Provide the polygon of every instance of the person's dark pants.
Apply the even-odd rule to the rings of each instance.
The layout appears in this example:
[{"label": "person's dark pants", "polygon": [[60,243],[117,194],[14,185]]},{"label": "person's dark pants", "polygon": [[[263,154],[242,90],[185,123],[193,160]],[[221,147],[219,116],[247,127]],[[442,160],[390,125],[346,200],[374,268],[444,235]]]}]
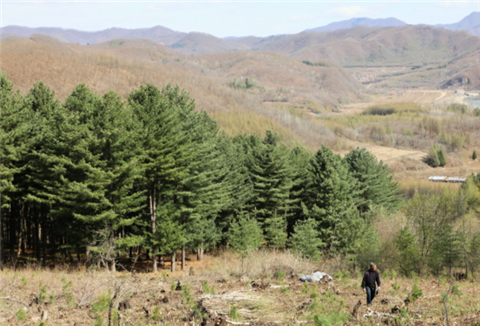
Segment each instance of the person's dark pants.
[{"label": "person's dark pants", "polygon": [[367,304],[372,304],[372,300],[373,300],[376,294],[376,291],[375,287],[372,287],[366,286],[367,302]]}]

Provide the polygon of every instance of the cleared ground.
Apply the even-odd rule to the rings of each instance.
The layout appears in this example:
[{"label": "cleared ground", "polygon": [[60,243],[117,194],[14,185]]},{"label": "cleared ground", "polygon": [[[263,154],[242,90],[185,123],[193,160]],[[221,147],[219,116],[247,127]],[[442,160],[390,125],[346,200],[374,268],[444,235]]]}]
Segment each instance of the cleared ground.
[{"label": "cleared ground", "polygon": [[[445,325],[445,314],[442,300],[450,285],[449,277],[416,279],[404,279],[389,272],[381,273],[383,281],[380,292],[372,307],[367,307],[360,283],[359,272],[355,275],[339,270],[340,265],[334,261],[317,263],[303,260],[289,253],[261,251],[241,262],[233,253],[220,253],[217,257],[210,256],[208,263],[187,263],[187,271],[171,274],[165,270],[158,273],[113,273],[96,271],[28,268],[16,271],[8,269],[0,274],[0,324],[5,325],[217,325],[331,325],[339,324],[360,325]],[[450,294],[446,303],[451,325],[480,325],[479,283],[469,280],[455,283],[454,293]],[[334,281],[317,284],[306,284],[298,281],[299,274],[309,274],[316,270],[326,271],[334,276]],[[415,283],[421,291],[417,299],[412,299],[412,290]]]}]

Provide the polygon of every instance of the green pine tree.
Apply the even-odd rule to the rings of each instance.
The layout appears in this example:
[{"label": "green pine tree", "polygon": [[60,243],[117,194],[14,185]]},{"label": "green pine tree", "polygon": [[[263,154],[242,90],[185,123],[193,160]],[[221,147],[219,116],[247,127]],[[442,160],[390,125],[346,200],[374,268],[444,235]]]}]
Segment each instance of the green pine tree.
[{"label": "green pine tree", "polygon": [[283,215],[278,215],[275,213],[272,217],[265,219],[265,233],[267,242],[269,247],[276,248],[285,248],[287,241],[287,231],[286,233],[287,222]]},{"label": "green pine tree", "polygon": [[181,183],[181,191],[188,191],[191,195],[184,198],[184,204],[190,209],[184,217],[183,222],[186,227],[186,241],[189,248],[197,250],[199,259],[204,249],[215,245],[221,238],[215,222],[221,211],[227,207],[231,192],[231,188],[226,179],[228,174],[226,156],[222,149],[222,140],[217,137],[218,128],[215,122],[204,111],[192,115],[184,126],[191,136],[197,152],[195,159],[190,162],[189,175]]},{"label": "green pine tree", "polygon": [[305,218],[302,207],[302,201],[306,200],[304,196],[306,192],[309,181],[309,174],[308,170],[310,161],[313,155],[307,151],[302,147],[295,147],[290,151],[289,158],[290,167],[292,172],[292,186],[290,190],[290,197],[291,213],[287,217],[287,231],[289,235],[293,232],[293,228],[297,220]]},{"label": "green pine tree", "polygon": [[398,193],[399,188],[397,182],[393,181],[393,176],[388,165],[384,164],[382,161],[378,162],[375,156],[374,156],[364,148],[358,148],[349,152],[344,158],[348,165],[350,171],[352,175],[357,181],[359,196],[358,208],[361,213],[368,211],[374,206],[382,206],[391,211],[399,208],[400,200]]},{"label": "green pine tree", "polygon": [[411,276],[415,273],[420,274],[419,262],[421,258],[420,254],[418,250],[415,236],[412,232],[409,227],[405,226],[397,235],[395,241],[399,252],[398,263],[399,267],[403,274],[407,276]]},{"label": "green pine tree", "polygon": [[241,212],[239,216],[238,220],[233,222],[230,227],[228,240],[230,245],[235,251],[239,253],[242,258],[242,265],[245,258],[260,247],[263,239],[262,230],[259,224],[256,220],[245,213]]},{"label": "green pine tree", "polygon": [[0,179],[1,207],[6,209],[11,199],[9,194],[15,190],[15,185],[13,182],[14,176],[21,171],[21,167],[16,164],[20,159],[25,148],[26,143],[22,133],[25,118],[25,111],[23,103],[23,98],[19,92],[13,92],[13,83],[9,81],[6,75],[2,73],[0,75],[0,125]]},{"label": "green pine tree", "polygon": [[473,273],[477,273],[480,268],[480,232],[477,232],[473,237],[470,242],[469,247],[469,257],[470,265],[472,272]]},{"label": "green pine tree", "polygon": [[[22,158],[25,168],[17,183],[22,188],[23,200],[29,205],[29,209],[37,215],[35,227],[45,230],[50,229],[61,234],[62,227],[65,227],[64,235],[68,235],[68,242],[74,241],[82,243],[82,223],[72,223],[72,212],[66,213],[62,208],[66,207],[65,201],[68,189],[71,185],[65,177],[70,172],[76,174],[75,168],[69,158],[69,154],[81,156],[82,152],[77,149],[76,143],[82,141],[81,136],[72,132],[72,127],[69,121],[69,112],[64,110],[52,91],[43,82],[37,82],[29,92],[24,100],[27,112],[26,123],[26,135],[28,150]],[[36,256],[37,260],[43,259],[43,263],[46,264],[47,252],[46,234],[44,231],[42,239],[34,239],[37,243],[36,249]]]},{"label": "green pine tree", "polygon": [[354,244],[354,240],[358,238],[360,229],[358,225],[364,222],[359,218],[356,207],[359,202],[358,189],[357,183],[349,171],[346,162],[338,155],[334,154],[330,148],[322,146],[311,160],[309,168],[309,181],[304,196],[304,202],[303,209],[304,213],[307,217],[315,219],[318,223],[318,229],[321,233],[321,239],[326,245],[327,250],[332,253],[337,252],[348,251],[352,249]]},{"label": "green pine tree", "polygon": [[320,232],[318,230],[318,222],[313,219],[309,219],[305,220],[298,220],[294,227],[294,232],[291,237],[290,241],[290,245],[295,252],[299,252],[303,256],[309,258],[313,260],[317,260],[320,258],[321,250],[326,244],[321,240],[320,236]]},{"label": "green pine tree", "polygon": [[[196,156],[194,145],[187,132],[182,126],[182,122],[185,116],[194,112],[194,102],[183,93],[179,93],[179,89],[167,86],[161,91],[152,84],[146,84],[131,93],[128,98],[129,104],[140,124],[139,135],[139,146],[142,150],[142,159],[141,163],[143,186],[148,196],[148,212],[150,228],[150,232],[154,238],[157,228],[157,212],[161,210],[163,206],[177,203],[177,209],[170,212],[175,213],[175,220],[179,222],[184,218],[183,214],[187,214],[190,209],[183,204],[181,198],[193,195],[187,191],[179,191],[178,187],[184,178],[189,175],[189,164]],[[152,241],[153,271],[157,272],[157,246]]]},{"label": "green pine tree", "polygon": [[247,152],[248,160],[247,164],[252,182],[253,186],[253,196],[248,204],[252,212],[261,225],[263,226],[267,219],[272,217],[274,212],[287,218],[290,212],[292,202],[290,198],[290,190],[292,186],[292,179],[293,173],[288,163],[288,149],[279,143],[280,139],[278,135],[268,130],[265,137],[262,141],[259,137],[252,135],[246,139]]},{"label": "green pine tree", "polygon": [[239,136],[232,139],[221,133],[218,140],[219,149],[225,156],[225,161],[227,173],[223,181],[226,187],[225,191],[229,194],[226,199],[225,206],[219,214],[215,222],[224,243],[228,243],[229,226],[247,209],[247,205],[253,196],[253,187],[247,165],[248,158],[243,145],[243,137]]}]

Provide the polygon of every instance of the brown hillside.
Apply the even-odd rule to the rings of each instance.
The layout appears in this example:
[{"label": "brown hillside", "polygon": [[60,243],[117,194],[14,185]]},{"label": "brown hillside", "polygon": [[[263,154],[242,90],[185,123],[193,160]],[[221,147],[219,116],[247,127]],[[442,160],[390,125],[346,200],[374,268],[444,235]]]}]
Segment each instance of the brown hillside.
[{"label": "brown hillside", "polygon": [[186,35],[175,43],[169,45],[169,47],[177,50],[182,53],[190,54],[191,53],[202,53],[219,52],[237,50],[245,50],[249,48],[246,45],[218,38],[208,34],[195,32],[191,32]]},{"label": "brown hillside", "polygon": [[[315,148],[323,143],[332,144],[335,140],[333,133],[309,115],[300,116],[295,110],[323,110],[336,104],[338,100],[347,101],[359,99],[358,84],[339,67],[313,67],[294,61],[288,57],[271,53],[255,52],[235,52],[195,56],[186,56],[148,40],[116,40],[93,46],[85,46],[63,43],[46,36],[35,36],[29,39],[12,37],[0,40],[2,69],[22,92],[26,93],[36,81],[42,80],[53,89],[61,99],[65,98],[78,83],[86,83],[100,94],[112,89],[124,96],[147,81],[162,86],[171,83],[187,90],[196,101],[198,109],[209,111],[228,134],[252,132],[262,134],[268,129],[276,130],[290,144],[304,144]],[[234,89],[227,84],[234,79],[243,80],[247,77],[254,79],[258,86],[248,90]]]},{"label": "brown hillside", "polygon": [[252,44],[252,48],[275,51],[286,54],[298,60],[316,61],[325,59],[334,60],[343,65],[356,64],[415,64],[425,62],[440,61],[448,59],[467,51],[476,48],[480,45],[480,38],[461,31],[454,31],[422,25],[411,25],[395,28],[367,27],[359,25],[352,28],[328,32],[305,32],[297,34],[276,37],[264,38]]},{"label": "brown hillside", "polygon": [[480,90],[480,48],[476,49],[476,50],[469,52],[457,57],[449,62],[452,67],[451,71],[449,72],[448,77],[442,86],[445,88],[454,87],[462,87],[468,89],[473,89]]}]

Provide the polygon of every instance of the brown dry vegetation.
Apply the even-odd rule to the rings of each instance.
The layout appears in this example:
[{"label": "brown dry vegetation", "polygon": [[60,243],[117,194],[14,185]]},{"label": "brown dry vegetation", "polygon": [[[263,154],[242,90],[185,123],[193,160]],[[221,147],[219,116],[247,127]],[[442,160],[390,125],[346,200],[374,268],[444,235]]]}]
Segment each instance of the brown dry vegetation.
[{"label": "brown dry vegetation", "polygon": [[[395,318],[378,318],[364,317],[368,312],[358,273],[352,276],[341,262],[333,260],[318,262],[307,261],[288,252],[262,250],[245,259],[243,267],[237,256],[229,252],[222,252],[210,257],[208,262],[186,264],[190,272],[148,274],[136,273],[114,273],[57,268],[52,270],[38,269],[34,265],[21,270],[7,269],[0,274],[0,323],[7,325],[41,325],[43,315],[46,325],[106,325],[110,313],[112,325],[201,325],[219,325],[241,324],[260,325],[333,325],[337,322],[352,325],[441,325],[445,323],[444,309],[441,301],[449,286],[449,277],[414,279],[397,278],[395,271],[382,271],[382,288],[371,309],[377,312],[391,314],[394,307],[398,306],[403,312],[393,314]],[[451,325],[479,325],[480,302],[477,295],[480,290],[478,283],[468,280],[456,284],[455,293],[450,293],[447,305]],[[334,276],[334,283],[306,284],[297,281],[299,274],[309,274],[316,270],[322,270]],[[405,305],[404,301],[412,291],[415,283],[423,292],[420,298]],[[353,308],[361,300],[356,316],[352,316]]]},{"label": "brown dry vegetation", "polygon": [[441,61],[473,49],[477,49],[480,45],[480,38],[470,35],[466,32],[452,31],[421,25],[411,25],[395,28],[367,27],[359,25],[352,28],[328,32],[307,32],[291,35],[287,35],[276,37],[262,38],[250,46],[263,50],[271,50],[286,54],[297,59],[315,61],[327,59],[350,65],[413,65],[425,62]]},{"label": "brown dry vegetation", "polygon": [[478,164],[471,160],[472,151],[480,147],[480,118],[473,115],[471,110],[463,113],[451,109],[423,106],[412,103],[385,103],[369,107],[361,111],[346,115],[326,114],[321,114],[317,117],[327,126],[334,131],[337,137],[342,137],[348,143],[355,147],[365,147],[379,159],[383,160],[391,166],[393,171],[404,178],[410,176],[423,179],[432,174],[444,173],[429,167],[422,162],[431,145],[438,143],[445,147],[447,151],[448,163],[446,167],[452,173],[467,176],[473,172],[478,171]]},{"label": "brown dry vegetation", "polygon": [[[150,82],[160,86],[170,83],[178,85],[187,90],[195,101],[199,110],[205,110],[218,120],[221,127],[229,134],[252,132],[262,134],[268,129],[273,129],[283,136],[286,141],[292,144],[302,144],[314,148],[324,144],[334,144],[335,138],[331,132],[309,116],[292,115],[291,110],[278,110],[282,106],[301,109],[320,108],[327,110],[335,105],[338,99],[345,101],[358,98],[358,83],[342,71],[342,67],[312,67],[293,61],[287,57],[270,53],[235,53],[191,57],[180,54],[153,42],[145,40],[117,40],[94,46],[84,46],[62,43],[50,37],[36,35],[29,39],[12,37],[1,40],[1,55],[2,69],[22,92],[26,93],[35,81],[41,80],[51,87],[61,99],[65,98],[78,83],[86,83],[100,94],[112,89],[125,97],[131,90],[144,83]],[[258,86],[251,90],[235,90],[227,85],[235,78],[242,79],[249,77],[255,80]],[[274,78],[264,77],[272,74]],[[283,100],[277,105],[278,98]]]},{"label": "brown dry vegetation", "polygon": [[[275,130],[290,146],[303,145],[315,150],[323,143],[342,153],[357,147],[365,147],[390,165],[399,178],[425,178],[431,173],[438,174],[422,162],[430,145],[441,141],[442,133],[451,138],[455,135],[463,135],[464,140],[460,147],[450,149],[448,168],[455,168],[454,176],[464,176],[471,171],[468,164],[472,150],[480,146],[480,119],[469,112],[463,114],[446,110],[445,105],[462,100],[464,96],[426,90],[400,92],[394,96],[370,95],[368,101],[382,105],[387,101],[398,110],[389,115],[360,114],[369,104],[348,104],[360,100],[365,89],[341,67],[331,63],[314,66],[308,65],[274,52],[247,51],[216,53],[197,55],[184,55],[157,43],[143,39],[123,39],[87,46],[64,43],[52,38],[35,34],[30,39],[10,37],[0,40],[2,69],[22,92],[26,93],[36,80],[42,80],[54,90],[60,99],[64,99],[78,83],[84,82],[101,94],[113,89],[124,97],[133,89],[146,82],[151,82],[159,86],[171,83],[186,89],[195,100],[198,109],[207,111],[227,134],[250,133],[264,134],[267,129]],[[233,80],[244,81],[247,77],[257,85],[249,89],[234,89],[228,86]],[[471,56],[464,56],[462,60],[470,62]]]}]

